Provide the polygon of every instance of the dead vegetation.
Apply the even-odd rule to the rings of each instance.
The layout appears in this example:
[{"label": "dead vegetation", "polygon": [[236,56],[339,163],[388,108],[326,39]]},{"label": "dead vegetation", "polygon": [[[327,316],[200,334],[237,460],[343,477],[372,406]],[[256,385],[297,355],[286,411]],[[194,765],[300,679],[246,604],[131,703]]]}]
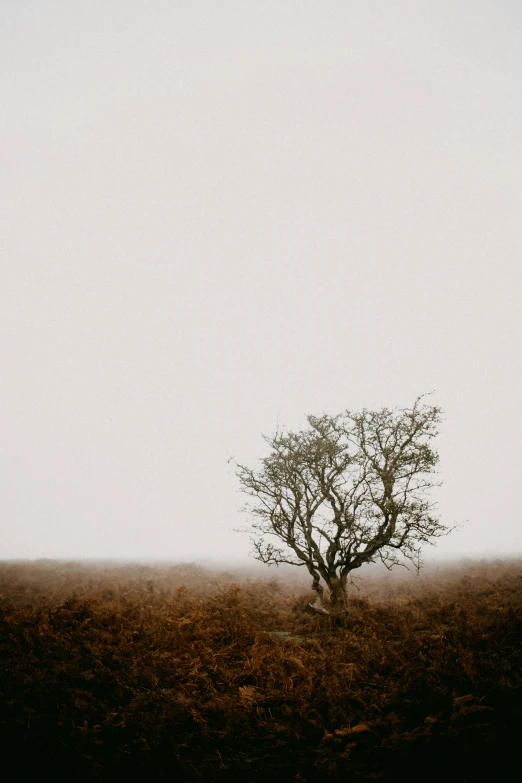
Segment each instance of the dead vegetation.
[{"label": "dead vegetation", "polygon": [[432,570],[423,579],[368,577],[352,595],[349,616],[342,618],[319,617],[306,610],[310,597],[298,583],[252,578],[247,574],[213,573],[197,567],[95,566],[46,562],[38,564],[3,563],[0,568],[1,720],[4,763],[14,765],[17,781],[33,778],[91,781],[138,780],[262,781],[269,775],[287,781],[381,780],[510,781],[519,780],[518,739],[522,726],[522,562],[468,564],[465,569]]}]

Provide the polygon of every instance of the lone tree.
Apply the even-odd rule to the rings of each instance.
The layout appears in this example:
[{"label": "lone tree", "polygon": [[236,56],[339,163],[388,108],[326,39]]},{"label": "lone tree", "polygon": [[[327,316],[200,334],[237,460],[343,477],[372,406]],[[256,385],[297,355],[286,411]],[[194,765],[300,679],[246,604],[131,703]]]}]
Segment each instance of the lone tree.
[{"label": "lone tree", "polygon": [[[430,444],[438,432],[441,408],[422,404],[423,396],[417,398],[412,408],[348,411],[336,416],[307,416],[308,428],[298,432],[278,430],[274,436],[263,436],[271,451],[256,470],[236,463],[241,490],[252,498],[246,508],[252,517],[254,556],[263,563],[305,566],[311,575],[316,598],[313,608],[322,613],[344,613],[347,609],[347,582],[350,573],[364,564],[380,560],[389,568],[408,559],[419,569],[421,546],[450,531],[433,513],[434,505],[429,491],[441,483],[431,480],[439,457]],[[325,586],[330,600],[325,600]]]}]

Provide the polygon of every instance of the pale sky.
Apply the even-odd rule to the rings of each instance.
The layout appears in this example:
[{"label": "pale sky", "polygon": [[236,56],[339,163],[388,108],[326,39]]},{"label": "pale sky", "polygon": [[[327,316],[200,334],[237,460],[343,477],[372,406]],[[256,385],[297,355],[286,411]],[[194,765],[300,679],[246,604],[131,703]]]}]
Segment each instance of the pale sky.
[{"label": "pale sky", "polygon": [[231,455],[250,464],[263,453],[262,433],[272,433],[278,423],[301,428],[306,414],[411,404],[419,393],[435,390],[431,400],[445,409],[440,448],[440,510],[444,523],[463,523],[436,551],[455,555],[522,553],[521,487],[522,77],[522,7],[517,0],[232,0],[188,2],[177,0],[0,0],[0,222],[0,484],[0,558],[97,557],[246,560],[249,537],[234,532],[243,500],[227,459]]}]

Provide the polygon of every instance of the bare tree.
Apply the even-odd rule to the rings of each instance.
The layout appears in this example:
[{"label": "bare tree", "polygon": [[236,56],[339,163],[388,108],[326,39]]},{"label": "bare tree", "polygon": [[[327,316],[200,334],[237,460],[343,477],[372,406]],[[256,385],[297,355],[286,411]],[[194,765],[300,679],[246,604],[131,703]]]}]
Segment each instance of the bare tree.
[{"label": "bare tree", "polygon": [[[336,416],[307,416],[308,428],[298,432],[278,430],[274,436],[263,436],[271,450],[257,470],[235,463],[241,488],[251,499],[246,508],[252,519],[254,556],[263,563],[305,566],[311,575],[316,598],[313,608],[326,613],[347,611],[347,583],[350,573],[364,564],[380,560],[389,568],[408,559],[419,569],[421,546],[450,531],[435,515],[430,490],[441,483],[431,480],[439,458],[431,444],[438,431],[442,410],[423,403],[420,396],[411,408],[348,411]],[[329,600],[325,600],[325,587]]]}]

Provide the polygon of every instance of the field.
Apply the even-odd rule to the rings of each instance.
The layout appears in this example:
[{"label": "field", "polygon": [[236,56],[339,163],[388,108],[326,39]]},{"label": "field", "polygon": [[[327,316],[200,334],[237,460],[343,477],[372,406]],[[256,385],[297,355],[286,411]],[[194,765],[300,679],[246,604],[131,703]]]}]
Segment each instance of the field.
[{"label": "field", "polygon": [[16,771],[10,780],[143,781],[264,781],[271,777],[283,781],[473,781],[491,780],[503,783],[522,779],[518,742],[522,734],[522,561],[497,561],[428,569],[422,577],[368,575],[352,590],[351,613],[344,620],[315,616],[308,608],[307,584],[287,577],[265,578],[246,573],[213,572],[196,566],[92,565],[44,561],[0,564],[0,716],[4,766]]}]

